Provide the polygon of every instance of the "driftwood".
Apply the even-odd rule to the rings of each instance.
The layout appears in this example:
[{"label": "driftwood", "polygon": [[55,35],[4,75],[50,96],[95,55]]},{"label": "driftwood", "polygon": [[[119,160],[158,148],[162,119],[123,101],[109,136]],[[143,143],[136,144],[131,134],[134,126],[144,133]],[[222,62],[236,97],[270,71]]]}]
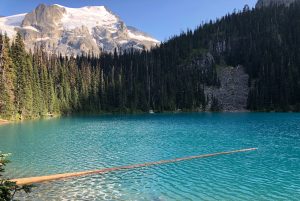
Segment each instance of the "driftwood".
[{"label": "driftwood", "polygon": [[88,175],[97,174],[103,174],[116,171],[128,170],[133,169],[146,167],[159,165],[178,162],[183,161],[196,159],[212,157],[223,155],[227,155],[232,154],[244,152],[254,151],[258,149],[256,148],[251,148],[247,149],[244,149],[225,152],[221,152],[209,154],[200,155],[174,159],[169,160],[165,160],[140,164],[133,165],[108,168],[96,170],[78,172],[72,173],[57,174],[53,175],[24,178],[10,180],[15,182],[19,185],[23,185],[37,183],[45,182],[64,179],[69,178],[79,177]]}]

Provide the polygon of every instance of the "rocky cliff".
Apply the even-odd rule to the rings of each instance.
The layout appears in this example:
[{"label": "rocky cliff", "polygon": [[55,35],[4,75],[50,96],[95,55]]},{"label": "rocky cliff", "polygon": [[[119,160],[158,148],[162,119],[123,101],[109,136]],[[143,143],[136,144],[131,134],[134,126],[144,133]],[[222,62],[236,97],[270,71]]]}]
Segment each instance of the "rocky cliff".
[{"label": "rocky cliff", "polygon": [[208,98],[208,110],[211,106],[212,102],[212,97],[214,97],[218,102],[222,111],[235,112],[240,112],[247,111],[247,102],[248,98],[249,90],[248,82],[249,78],[248,74],[246,74],[242,66],[232,67],[219,67],[217,71],[218,73],[218,77],[220,81],[220,87],[205,87],[205,93]]},{"label": "rocky cliff", "polygon": [[[208,111],[212,109],[213,102],[217,100],[218,107],[221,111],[230,112],[243,112],[247,111],[247,104],[249,92],[250,89],[248,85],[249,81],[249,75],[245,71],[245,69],[241,66],[234,67],[224,66],[220,66],[216,67],[216,63],[214,58],[211,53],[207,52],[194,57],[187,63],[182,66],[183,68],[188,69],[198,69],[203,74],[210,75],[210,80],[211,79],[207,85],[204,85],[204,92],[207,99],[207,104],[206,108],[200,108],[200,110]],[[218,80],[220,86],[216,86],[214,79]]]}]

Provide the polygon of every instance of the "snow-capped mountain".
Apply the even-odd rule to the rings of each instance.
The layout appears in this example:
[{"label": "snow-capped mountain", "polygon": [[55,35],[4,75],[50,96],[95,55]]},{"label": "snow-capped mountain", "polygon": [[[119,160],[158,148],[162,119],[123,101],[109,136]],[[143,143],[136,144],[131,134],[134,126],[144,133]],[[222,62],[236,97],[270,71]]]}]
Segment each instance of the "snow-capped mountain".
[{"label": "snow-capped mountain", "polygon": [[114,50],[121,51],[131,48],[142,50],[143,48],[148,49],[159,44],[160,42],[147,34],[140,31],[133,27],[127,27],[121,19],[104,6],[93,6],[78,8],[70,8],[55,4],[50,6],[42,4],[30,13],[26,13],[17,15],[0,18],[0,31],[6,32],[9,37],[14,37],[18,31],[24,38],[27,49],[33,49],[36,45],[43,46],[46,51],[54,53],[60,53],[66,55],[86,53],[92,52],[97,55],[102,52],[113,52]]}]

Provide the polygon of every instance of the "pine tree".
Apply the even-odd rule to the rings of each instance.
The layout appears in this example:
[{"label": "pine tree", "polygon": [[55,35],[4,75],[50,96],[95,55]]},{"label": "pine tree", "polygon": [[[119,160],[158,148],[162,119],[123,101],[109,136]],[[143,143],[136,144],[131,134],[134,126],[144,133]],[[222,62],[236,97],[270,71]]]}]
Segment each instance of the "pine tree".
[{"label": "pine tree", "polygon": [[14,87],[15,75],[13,63],[9,52],[9,40],[7,36],[6,35],[4,36],[0,35],[0,117],[1,117],[9,119],[14,118],[15,109],[14,104]]},{"label": "pine tree", "polygon": [[20,116],[19,118],[23,119],[24,118],[30,118],[32,114],[32,96],[31,81],[30,83],[32,69],[31,62],[27,57],[24,43],[20,34],[19,32],[16,37],[15,42],[12,48],[12,53],[16,74],[15,92],[16,100],[16,105],[17,111]]}]

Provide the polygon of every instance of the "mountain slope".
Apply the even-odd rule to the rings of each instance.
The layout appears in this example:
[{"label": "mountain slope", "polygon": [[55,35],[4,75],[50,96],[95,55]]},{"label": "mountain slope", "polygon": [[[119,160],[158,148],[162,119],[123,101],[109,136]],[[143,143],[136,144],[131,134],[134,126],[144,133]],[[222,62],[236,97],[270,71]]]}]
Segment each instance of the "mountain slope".
[{"label": "mountain slope", "polygon": [[256,5],[257,8],[265,7],[273,5],[284,5],[289,6],[290,4],[298,1],[299,3],[299,0],[258,0],[257,4]]},{"label": "mountain slope", "polygon": [[104,6],[94,6],[78,8],[70,8],[55,4],[50,6],[42,4],[30,13],[0,18],[0,31],[5,32],[11,37],[14,37],[18,30],[24,38],[27,49],[33,49],[36,45],[44,47],[46,51],[54,53],[60,53],[67,55],[93,52],[94,54],[98,54],[103,51],[106,52],[112,52],[116,49],[120,51],[131,48],[141,50],[145,48],[148,49],[159,44],[159,41],[144,33],[139,31],[135,28],[127,27],[125,23],[116,15]]},{"label": "mountain slope", "polygon": [[14,37],[15,33],[16,33],[15,28],[19,28],[22,23],[23,19],[24,19],[26,14],[17,14],[19,15],[15,15],[6,17],[2,17],[0,20],[0,32],[6,32],[8,36],[12,37],[13,35]]}]

